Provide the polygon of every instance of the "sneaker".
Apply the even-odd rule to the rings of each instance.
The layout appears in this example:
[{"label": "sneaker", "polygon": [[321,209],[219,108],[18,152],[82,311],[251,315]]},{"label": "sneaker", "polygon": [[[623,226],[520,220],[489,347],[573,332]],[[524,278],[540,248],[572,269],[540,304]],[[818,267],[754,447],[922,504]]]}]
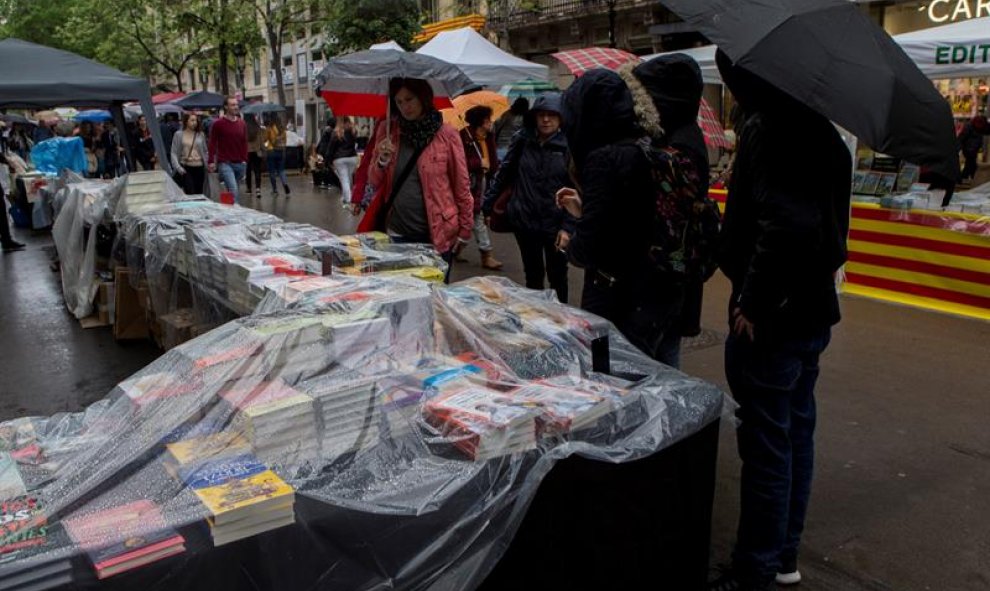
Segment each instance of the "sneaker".
[{"label": "sneaker", "polygon": [[284,190],[286,198],[290,197],[290,189],[288,185],[283,185]]},{"label": "sneaker", "polygon": [[708,583],[707,590],[710,591],[774,591],[774,586],[772,582],[762,586],[758,586],[743,581],[738,578],[735,572],[730,569],[721,569],[721,575],[716,579]]},{"label": "sneaker", "polygon": [[788,586],[800,584],[802,577],[797,567],[797,562],[795,558],[794,560],[783,560],[775,579],[777,585]]},{"label": "sneaker", "polygon": [[2,244],[2,252],[11,252],[21,250],[25,248],[24,244],[12,240]]},{"label": "sneaker", "polygon": [[258,188],[255,192],[255,194],[256,198],[261,199],[262,197],[262,191],[259,189]]}]

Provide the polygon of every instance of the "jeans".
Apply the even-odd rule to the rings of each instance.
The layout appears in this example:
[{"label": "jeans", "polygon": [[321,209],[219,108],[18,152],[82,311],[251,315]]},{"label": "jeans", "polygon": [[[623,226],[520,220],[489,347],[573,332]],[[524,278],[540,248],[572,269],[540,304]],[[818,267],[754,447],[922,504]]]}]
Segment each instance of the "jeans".
[{"label": "jeans", "polygon": [[240,205],[239,194],[239,183],[244,179],[246,170],[246,163],[239,163],[221,162],[218,166],[218,171],[220,178],[227,190],[233,193],[235,203]]},{"label": "jeans", "polygon": [[260,153],[256,152],[249,152],[248,157],[246,177],[246,182],[248,193],[251,193],[255,188],[260,195],[261,188],[262,168],[262,159]]},{"label": "jeans", "polygon": [[540,290],[544,289],[544,277],[548,277],[550,286],[557,294],[558,300],[562,303],[568,303],[568,265],[567,256],[556,249],[556,236],[546,233],[521,231],[515,233],[522,259],[527,288]]},{"label": "jeans", "polygon": [[795,564],[811,491],[814,449],[813,438],[816,419],[814,388],[819,372],[819,357],[829,343],[831,329],[825,328],[815,334],[799,337],[762,338],[757,327],[756,340],[730,334],[725,347],[726,376],[733,396],[739,405],[736,415],[739,420],[737,443],[743,465],[740,489],[741,504],[736,546],[733,555],[733,568],[743,580],[758,586],[769,584],[783,564]]},{"label": "jeans", "polygon": [[976,173],[978,169],[978,165],[977,160],[978,156],[978,152],[971,152],[963,151],[963,153],[965,164],[961,171],[960,176],[961,179],[974,179]]},{"label": "jeans", "polygon": [[482,212],[475,213],[474,220],[473,234],[478,246],[479,250],[483,252],[491,252],[493,249],[490,233],[486,223]]},{"label": "jeans", "polygon": [[287,195],[289,194],[288,184],[285,167],[285,154],[284,150],[274,150],[267,153],[267,166],[273,193],[277,193],[276,175],[279,177]]},{"label": "jeans", "polygon": [[333,168],[340,182],[341,188],[341,200],[343,205],[350,205],[352,197],[352,183],[354,174],[358,164],[358,159],[355,155],[354,157],[339,158],[332,161]]}]

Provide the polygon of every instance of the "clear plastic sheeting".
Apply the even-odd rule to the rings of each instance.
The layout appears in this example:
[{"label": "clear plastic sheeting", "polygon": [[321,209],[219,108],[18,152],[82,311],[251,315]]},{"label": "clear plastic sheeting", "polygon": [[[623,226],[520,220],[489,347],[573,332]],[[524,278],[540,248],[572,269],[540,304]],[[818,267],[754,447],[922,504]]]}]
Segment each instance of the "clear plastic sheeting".
[{"label": "clear plastic sheeting", "polygon": [[[726,400],[714,386],[661,365],[640,354],[605,321],[500,279],[476,279],[446,288],[405,278],[336,276],[295,278],[269,289],[255,314],[226,324],[170,350],[84,412],[0,423],[0,467],[8,506],[24,508],[24,522],[0,521],[8,545],[0,546],[0,585],[16,576],[80,586],[101,578],[109,589],[471,589],[479,584],[504,552],[544,476],[556,461],[573,453],[607,462],[626,462],[655,453],[695,433],[721,416]],[[12,535],[31,543],[11,548]]]}]

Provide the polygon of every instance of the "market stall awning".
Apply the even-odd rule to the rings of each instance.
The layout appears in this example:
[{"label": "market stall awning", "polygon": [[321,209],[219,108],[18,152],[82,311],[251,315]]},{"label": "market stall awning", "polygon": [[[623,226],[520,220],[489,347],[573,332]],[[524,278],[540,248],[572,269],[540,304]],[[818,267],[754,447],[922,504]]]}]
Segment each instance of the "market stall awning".
[{"label": "market stall awning", "polygon": [[451,31],[465,27],[469,27],[477,31],[481,31],[485,25],[485,17],[477,14],[457,17],[423,25],[422,31],[412,38],[413,43],[418,44],[425,43],[429,41],[438,34],[445,31]]},{"label": "market stall awning", "polygon": [[914,32],[897,35],[894,39],[927,77],[934,79],[973,77],[990,75],[990,17],[983,17]]},{"label": "market stall awning", "polygon": [[160,93],[152,96],[152,102],[157,105],[171,102],[186,96],[186,93],[182,92],[172,92],[170,93]]},{"label": "market stall awning", "polygon": [[456,65],[476,84],[492,88],[497,88],[523,79],[548,80],[549,68],[544,65],[527,61],[512,55],[500,49],[470,27],[463,27],[456,30],[440,32],[429,42],[418,50],[417,53],[431,56]]}]

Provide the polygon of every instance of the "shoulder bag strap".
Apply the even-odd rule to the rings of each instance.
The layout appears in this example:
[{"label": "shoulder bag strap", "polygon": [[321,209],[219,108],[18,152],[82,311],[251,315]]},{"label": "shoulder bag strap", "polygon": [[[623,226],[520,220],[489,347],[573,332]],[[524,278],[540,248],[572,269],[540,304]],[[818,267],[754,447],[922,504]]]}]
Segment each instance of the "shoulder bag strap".
[{"label": "shoulder bag strap", "polygon": [[[385,219],[391,209],[399,191],[406,181],[416,165],[419,158],[427,146],[424,146],[416,149],[404,167],[395,178],[389,195],[381,211],[381,215],[379,227],[384,226]],[[398,150],[395,155],[398,157]]]}]

